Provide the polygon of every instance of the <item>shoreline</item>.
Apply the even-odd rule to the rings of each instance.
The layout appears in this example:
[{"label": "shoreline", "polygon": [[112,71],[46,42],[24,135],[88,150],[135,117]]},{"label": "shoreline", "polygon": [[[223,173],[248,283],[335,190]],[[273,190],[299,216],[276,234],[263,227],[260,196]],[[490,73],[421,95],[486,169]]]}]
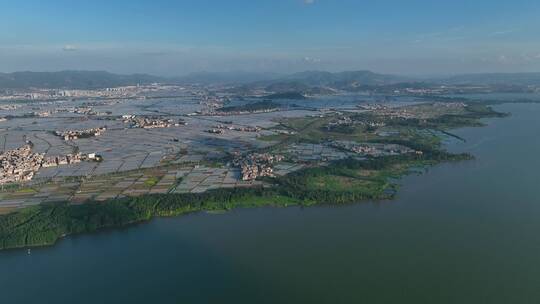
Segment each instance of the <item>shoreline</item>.
[{"label": "shoreline", "polygon": [[[309,196],[302,199],[291,195],[284,195],[283,191],[277,190],[280,186],[276,185],[270,188],[257,187],[253,188],[235,188],[231,190],[219,189],[209,191],[200,195],[160,194],[131,198],[118,199],[106,202],[92,202],[81,205],[71,205],[65,202],[41,205],[27,208],[6,216],[30,213],[27,217],[32,220],[41,215],[51,215],[60,213],[65,215],[54,221],[49,231],[57,231],[40,240],[25,235],[23,243],[11,243],[9,237],[2,236],[0,250],[17,250],[30,248],[51,247],[55,245],[64,238],[72,236],[98,232],[110,229],[115,229],[148,222],[156,218],[176,217],[203,212],[226,212],[234,209],[267,207],[278,208],[298,206],[302,207],[321,206],[335,206],[357,204],[376,201],[381,202],[395,199],[398,191],[396,182],[388,182],[378,196],[364,196],[352,193],[343,192],[339,202],[317,201],[312,200]],[[414,169],[430,167],[441,163],[468,160],[473,158],[457,154],[458,159],[443,161],[424,160],[420,163],[411,163],[405,168],[398,172],[394,172],[386,178],[395,180],[413,173],[420,173]],[[66,225],[62,226],[62,221],[79,217],[82,212],[85,223],[71,222]],[[199,204],[183,204],[182,198],[187,196],[193,198],[199,197]],[[99,223],[93,226],[88,224],[97,220]],[[392,194],[387,193],[388,189],[392,189]],[[152,205],[151,209],[145,208]]]}]

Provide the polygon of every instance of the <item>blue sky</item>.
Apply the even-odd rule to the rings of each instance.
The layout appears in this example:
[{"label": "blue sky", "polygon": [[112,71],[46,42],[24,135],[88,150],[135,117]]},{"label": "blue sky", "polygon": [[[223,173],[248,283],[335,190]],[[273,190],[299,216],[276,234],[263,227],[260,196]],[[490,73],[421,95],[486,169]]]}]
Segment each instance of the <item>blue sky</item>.
[{"label": "blue sky", "polygon": [[195,71],[232,71],[291,72],[305,70],[341,70],[368,69],[380,72],[404,74],[444,74],[478,72],[507,72],[540,71],[540,0],[370,0],[192,0],[104,1],[100,0],[84,1],[51,0],[11,1],[0,0],[0,71],[86,69],[128,73],[141,72],[165,75],[180,75]]}]

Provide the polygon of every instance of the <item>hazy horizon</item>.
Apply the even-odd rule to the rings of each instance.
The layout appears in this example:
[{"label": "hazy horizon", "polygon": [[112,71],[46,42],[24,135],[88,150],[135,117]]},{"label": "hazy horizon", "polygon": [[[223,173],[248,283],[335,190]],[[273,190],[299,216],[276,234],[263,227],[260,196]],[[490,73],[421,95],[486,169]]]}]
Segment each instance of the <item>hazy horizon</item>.
[{"label": "hazy horizon", "polygon": [[450,3],[435,3],[425,0],[372,2],[347,0],[340,1],[314,0],[210,1],[177,1],[157,0],[150,3],[143,1],[94,1],[87,3],[59,0],[41,3],[36,0],[29,0],[15,6],[0,1],[0,26],[11,30],[0,33],[0,72],[27,71],[102,70],[121,74],[144,73],[162,76],[180,76],[195,72],[229,72],[234,71],[278,73],[285,74],[309,70],[323,70],[333,72],[348,70],[370,70],[378,73],[415,76],[502,72],[540,72],[540,22],[537,17],[540,12],[540,3],[531,0],[501,1],[473,1],[457,0]]},{"label": "hazy horizon", "polygon": [[269,80],[273,77],[277,78],[304,72],[326,72],[335,73],[358,72],[365,71],[383,75],[407,77],[418,80],[424,80],[432,78],[441,78],[457,76],[491,74],[540,74],[540,71],[520,72],[515,72],[511,71],[505,72],[482,72],[452,73],[411,74],[399,73],[384,73],[374,70],[361,69],[349,70],[338,70],[334,71],[322,70],[302,70],[290,72],[251,71],[241,70],[219,71],[208,71],[204,70],[188,72],[189,73],[164,75],[149,73],[143,71],[130,73],[114,72],[107,70],[94,70],[72,69],[65,69],[63,70],[19,70],[7,72],[0,71],[0,74],[23,73],[50,73],[73,72],[102,72],[120,75],[146,75],[167,78],[177,78],[202,75],[200,76],[204,76],[204,74],[230,76],[236,74],[240,76],[253,74],[262,76],[267,75]]},{"label": "hazy horizon", "polygon": [[540,0],[18,0],[0,0],[0,145],[0,270],[0,292],[3,303],[113,304],[182,303],[292,303],[392,303],[477,304],[540,303],[539,181],[540,173]]}]

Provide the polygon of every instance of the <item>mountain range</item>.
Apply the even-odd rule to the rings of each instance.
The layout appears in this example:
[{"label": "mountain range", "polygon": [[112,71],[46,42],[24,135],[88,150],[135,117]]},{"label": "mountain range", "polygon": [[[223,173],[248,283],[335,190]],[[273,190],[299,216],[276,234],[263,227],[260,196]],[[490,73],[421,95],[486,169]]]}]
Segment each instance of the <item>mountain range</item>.
[{"label": "mountain range", "polygon": [[435,78],[416,78],[376,73],[369,71],[350,71],[334,73],[323,71],[309,71],[286,75],[266,73],[231,72],[221,73],[199,72],[180,77],[164,77],[142,74],[121,75],[102,71],[70,71],[48,72],[27,72],[0,73],[0,89],[47,88],[70,89],[92,89],[140,84],[160,83],[179,84],[227,84],[248,87],[259,87],[278,92],[315,90],[321,92],[329,90],[354,90],[358,88],[389,85],[424,83],[461,85],[514,85],[521,86],[540,85],[540,73],[503,73],[481,74],[469,74]]},{"label": "mountain range", "polygon": [[151,83],[156,82],[162,82],[167,80],[161,77],[144,74],[120,75],[102,71],[71,71],[49,72],[34,72],[24,71],[26,72],[0,73],[0,88],[6,89],[39,88],[77,89],[92,89]]}]

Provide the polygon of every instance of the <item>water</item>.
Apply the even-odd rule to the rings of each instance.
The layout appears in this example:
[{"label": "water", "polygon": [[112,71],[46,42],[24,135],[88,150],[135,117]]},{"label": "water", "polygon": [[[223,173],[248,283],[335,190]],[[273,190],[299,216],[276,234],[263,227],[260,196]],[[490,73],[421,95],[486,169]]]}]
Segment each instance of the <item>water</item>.
[{"label": "water", "polygon": [[458,130],[457,134],[469,140],[465,143],[452,143],[451,150],[473,152],[478,158],[474,161],[437,166],[424,175],[406,177],[397,199],[391,202],[358,204],[344,207],[324,207],[275,209],[271,208],[240,210],[218,215],[202,214],[158,220],[124,229],[68,238],[51,248],[0,252],[0,303],[339,303],[540,303],[540,160],[540,105],[505,105],[497,108],[514,113],[510,118],[489,120],[489,127]]},{"label": "water", "polygon": [[483,100],[504,101],[516,101],[520,100],[540,102],[540,92],[531,93],[527,92],[523,93],[505,93],[495,92],[493,93],[487,93],[465,94],[452,94],[446,95],[447,97],[462,98],[467,98],[475,100]]},{"label": "water", "polygon": [[[388,106],[401,106],[414,104],[426,101],[410,96],[389,97],[382,95],[371,95],[352,93],[346,94],[317,96],[299,100],[283,99],[272,100],[273,103],[278,103],[285,107],[290,107],[291,110],[295,107],[301,107],[313,109],[326,109],[330,108],[335,109],[357,109],[358,104],[375,103],[383,102]],[[233,100],[226,106],[237,106],[249,103],[261,102],[264,99],[258,98],[247,98],[240,100]]]}]

